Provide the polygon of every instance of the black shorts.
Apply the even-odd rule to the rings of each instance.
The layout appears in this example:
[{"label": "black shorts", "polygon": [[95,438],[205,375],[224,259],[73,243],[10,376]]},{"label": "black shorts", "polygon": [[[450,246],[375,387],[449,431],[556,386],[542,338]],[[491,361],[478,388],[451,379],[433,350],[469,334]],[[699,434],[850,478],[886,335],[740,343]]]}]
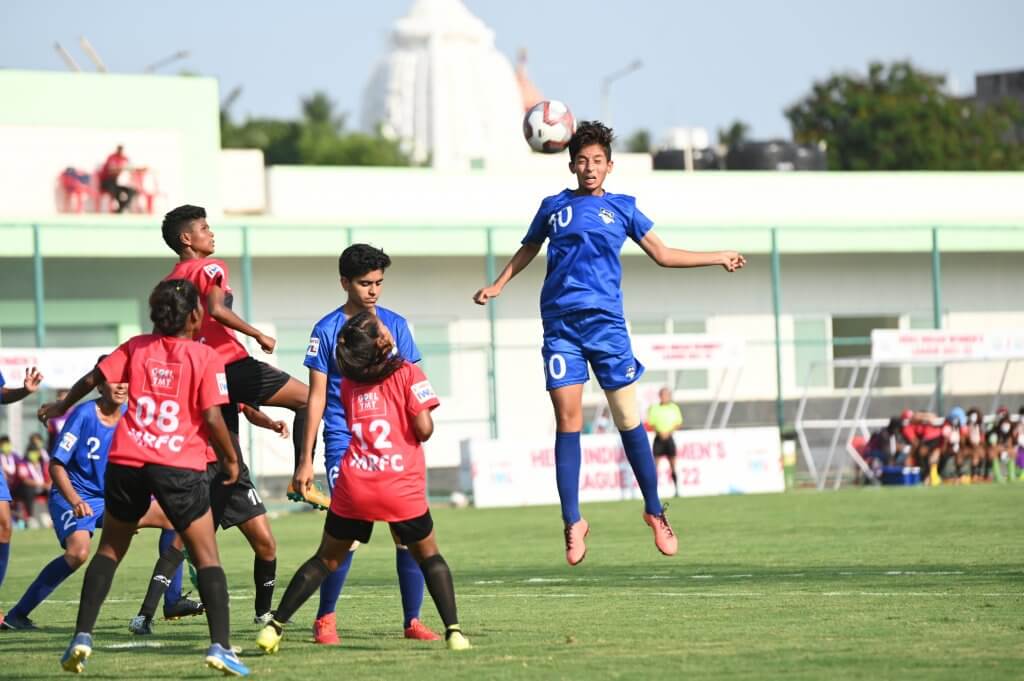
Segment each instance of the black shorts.
[{"label": "black shorts", "polygon": [[290,375],[266,363],[251,357],[247,357],[226,365],[225,369],[230,403],[221,407],[225,422],[230,432],[237,434],[239,430],[238,404],[248,404],[256,409],[263,404],[289,381]]},{"label": "black shorts", "polygon": [[106,509],[115,518],[123,522],[136,522],[143,517],[150,507],[152,496],[156,499],[177,532],[182,532],[210,509],[209,487],[204,472],[162,465],[150,464],[137,468],[111,463],[106,468],[104,497]]},{"label": "black shorts", "polygon": [[665,439],[660,438],[656,436],[653,441],[652,448],[654,458],[655,457],[665,457],[674,458],[676,455],[676,448],[674,440],[672,437]]},{"label": "black shorts", "polygon": [[929,452],[933,450],[938,447],[940,447],[943,441],[942,436],[928,440],[924,440],[921,445],[923,449]]},{"label": "black shorts", "polygon": [[[374,523],[369,521],[346,518],[339,516],[328,510],[324,528],[325,532],[332,537],[339,540],[354,540],[363,543],[368,543],[371,537]],[[401,543],[407,546],[418,542],[430,535],[433,530],[433,522],[429,510],[422,515],[409,520],[389,523]]]},{"label": "black shorts", "polygon": [[266,514],[266,509],[251,480],[248,469],[244,462],[240,462],[240,473],[238,481],[234,485],[226,486],[222,484],[225,477],[217,463],[208,464],[206,474],[208,485],[210,504],[213,513],[214,525],[226,529],[242,524],[252,518]]}]

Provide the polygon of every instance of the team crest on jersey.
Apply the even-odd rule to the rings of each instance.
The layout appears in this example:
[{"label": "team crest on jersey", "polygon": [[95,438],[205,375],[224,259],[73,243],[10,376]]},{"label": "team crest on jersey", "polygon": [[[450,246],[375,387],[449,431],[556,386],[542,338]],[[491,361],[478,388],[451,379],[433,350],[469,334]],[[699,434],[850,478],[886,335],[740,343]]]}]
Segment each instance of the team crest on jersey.
[{"label": "team crest on jersey", "polygon": [[225,373],[216,373],[216,377],[218,390],[220,395],[227,396],[228,394],[228,385]]},{"label": "team crest on jersey", "polygon": [[319,347],[320,343],[320,339],[316,337],[311,337],[308,345],[306,355],[310,357],[314,357],[318,356]]},{"label": "team crest on jersey", "polygon": [[149,392],[162,395],[177,396],[179,387],[179,379],[181,372],[181,364],[164,362],[156,359],[148,359],[146,363],[146,370]]},{"label": "team crest on jersey", "polygon": [[71,452],[77,442],[78,438],[74,433],[68,432],[63,434],[60,445],[60,448],[68,452]]},{"label": "team crest on jersey", "polygon": [[223,276],[223,268],[219,265],[215,263],[211,263],[203,267],[204,272],[212,279]]},{"label": "team crest on jersey", "polygon": [[429,380],[425,380],[414,384],[410,387],[414,396],[420,404],[424,404],[433,399],[438,398]]},{"label": "team crest on jersey", "polygon": [[628,380],[632,380],[634,378],[636,371],[635,365],[630,367],[626,370],[625,375]]},{"label": "team crest on jersey", "polygon": [[355,394],[355,417],[387,417],[387,404],[376,390],[371,389]]},{"label": "team crest on jersey", "polygon": [[598,211],[598,215],[602,220],[606,224],[612,224],[615,220],[614,214],[608,210],[603,208]]}]

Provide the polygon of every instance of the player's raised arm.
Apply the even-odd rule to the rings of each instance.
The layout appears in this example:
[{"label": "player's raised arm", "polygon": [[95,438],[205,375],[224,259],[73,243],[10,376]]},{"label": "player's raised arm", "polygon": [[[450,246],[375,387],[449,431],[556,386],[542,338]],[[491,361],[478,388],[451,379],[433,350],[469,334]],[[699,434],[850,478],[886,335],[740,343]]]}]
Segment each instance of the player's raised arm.
[{"label": "player's raised arm", "polygon": [[687,268],[719,265],[729,272],[733,272],[743,267],[746,263],[745,257],[735,251],[698,252],[668,247],[661,240],[654,231],[648,231],[639,242],[640,246],[648,256],[660,266],[672,268]]},{"label": "player's raised arm", "polygon": [[485,305],[489,299],[496,297],[501,293],[505,285],[534,259],[540,250],[542,244],[529,242],[523,244],[512,257],[492,284],[477,291],[472,299],[479,305]]},{"label": "player's raised arm", "polygon": [[46,424],[49,419],[62,416],[74,405],[93,390],[99,384],[105,380],[98,367],[94,368],[77,380],[62,400],[44,404],[38,409],[37,416],[41,423]]},{"label": "player's raised arm", "polygon": [[276,339],[264,334],[233,312],[226,302],[225,291],[220,287],[215,285],[210,287],[205,303],[207,314],[225,326],[253,338],[260,346],[263,351],[269,354],[273,352],[276,345]]},{"label": "player's raised arm", "polygon": [[37,391],[41,383],[43,377],[36,367],[30,367],[26,372],[23,387],[11,389],[4,387],[0,387],[0,404],[7,404],[19,401],[24,399],[29,395]]}]

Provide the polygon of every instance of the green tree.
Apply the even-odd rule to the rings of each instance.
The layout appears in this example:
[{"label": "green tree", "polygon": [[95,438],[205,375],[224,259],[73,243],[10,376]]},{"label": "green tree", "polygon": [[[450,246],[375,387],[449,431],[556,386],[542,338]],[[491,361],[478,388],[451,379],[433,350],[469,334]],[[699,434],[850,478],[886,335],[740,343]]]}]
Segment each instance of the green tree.
[{"label": "green tree", "polygon": [[792,125],[794,140],[801,143],[826,142],[829,168],[844,170],[1024,170],[1024,146],[1018,143],[1019,130],[1024,129],[1024,115],[1014,101],[1009,99],[982,107],[944,93],[945,77],[918,70],[906,61],[891,64],[871,63],[866,77],[836,74],[812,85],[812,91],[784,112]]},{"label": "green tree", "polygon": [[639,129],[627,138],[625,144],[627,153],[650,153],[652,147],[651,140],[651,135],[649,131],[645,129]]},{"label": "green tree", "polygon": [[324,92],[317,92],[301,100],[302,119],[298,120],[251,118],[241,125],[234,125],[228,110],[221,111],[221,130],[222,146],[226,148],[258,148],[263,151],[266,164],[406,166],[410,161],[402,151],[397,141],[386,138],[379,133],[373,135],[345,131],[346,116],[336,112],[334,103]]},{"label": "green tree", "polygon": [[735,120],[726,128],[720,128],[718,131],[718,143],[728,148],[739,145],[747,141],[750,130],[750,126],[746,123],[740,120]]}]

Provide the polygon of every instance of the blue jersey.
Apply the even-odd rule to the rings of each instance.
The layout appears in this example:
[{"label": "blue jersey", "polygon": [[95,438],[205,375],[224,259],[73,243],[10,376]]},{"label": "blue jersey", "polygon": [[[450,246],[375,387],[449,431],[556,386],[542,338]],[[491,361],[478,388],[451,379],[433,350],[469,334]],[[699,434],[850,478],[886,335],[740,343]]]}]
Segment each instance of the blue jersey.
[{"label": "blue jersey", "polygon": [[0,373],[0,389],[2,389],[5,385],[5,380],[3,377],[2,373]]},{"label": "blue jersey", "polygon": [[552,319],[585,309],[600,309],[619,316],[623,316],[620,251],[627,236],[638,243],[653,226],[652,221],[636,208],[634,196],[606,193],[601,196],[576,196],[573,190],[567,189],[558,194],[544,199],[522,243],[541,244],[548,238],[547,271],[540,299],[541,319]]},{"label": "blue jersey", "polygon": [[[326,402],[324,414],[324,437],[326,449],[341,455],[348,446],[351,437],[341,400],[341,373],[335,357],[338,335],[347,318],[340,307],[319,320],[313,329],[304,361],[306,367],[326,374],[328,379]],[[377,316],[389,330],[395,341],[397,352],[407,361],[415,363],[421,361],[421,355],[404,318],[393,311],[380,307],[376,307]]]},{"label": "blue jersey", "polygon": [[[52,456],[63,464],[73,487],[81,497],[104,497],[104,477],[109,452],[116,426],[106,426],[99,420],[97,401],[93,400],[82,404],[74,410],[62,428],[58,444]],[[52,493],[60,494],[55,485]],[[121,414],[125,412],[126,406],[121,406]]]}]

